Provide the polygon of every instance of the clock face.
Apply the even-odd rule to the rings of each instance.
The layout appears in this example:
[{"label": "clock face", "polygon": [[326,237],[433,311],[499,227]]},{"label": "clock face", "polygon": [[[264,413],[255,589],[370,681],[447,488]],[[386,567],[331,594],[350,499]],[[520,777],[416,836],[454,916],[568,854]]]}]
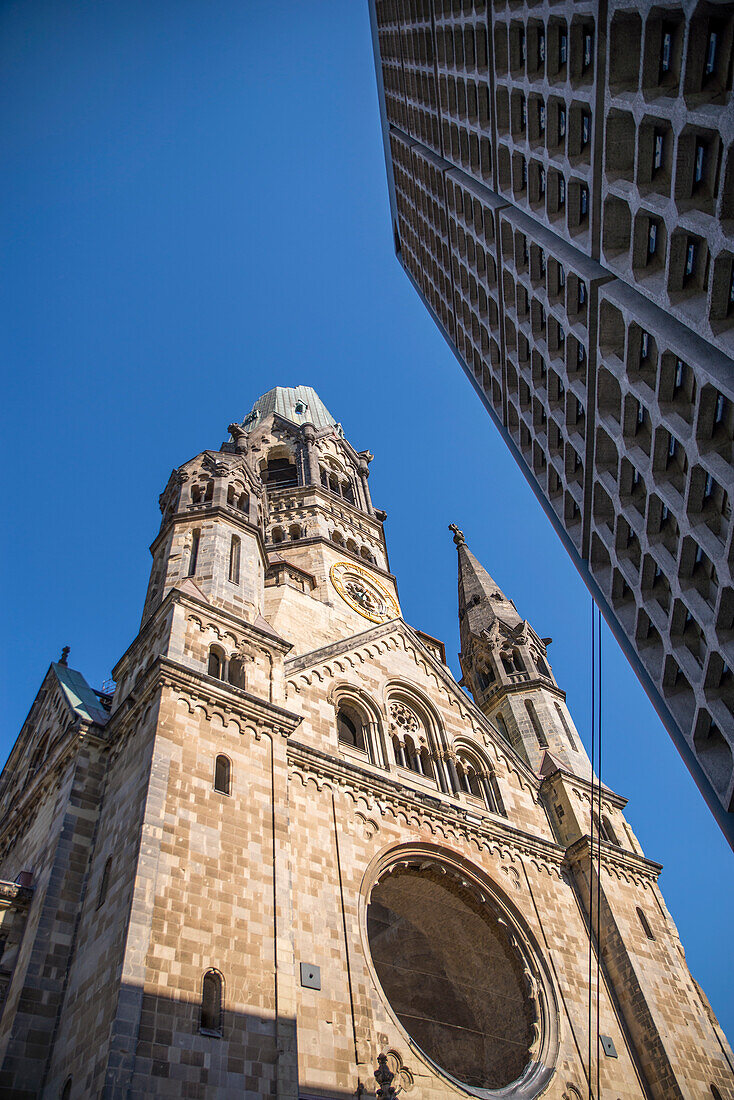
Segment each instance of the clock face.
[{"label": "clock face", "polygon": [[339,562],[332,566],[330,573],[331,580],[336,590],[350,607],[364,617],[375,623],[381,623],[400,616],[399,608],[393,596],[366,570],[355,564],[348,562]]}]

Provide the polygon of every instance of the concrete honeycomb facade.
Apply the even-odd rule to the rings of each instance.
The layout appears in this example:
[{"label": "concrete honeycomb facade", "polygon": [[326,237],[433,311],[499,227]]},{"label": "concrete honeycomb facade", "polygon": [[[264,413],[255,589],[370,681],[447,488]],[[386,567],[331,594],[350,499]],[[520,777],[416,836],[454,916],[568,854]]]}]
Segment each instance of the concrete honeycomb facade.
[{"label": "concrete honeycomb facade", "polygon": [[160,501],[162,514],[140,632],[116,665],[114,694],[93,691],[64,655],[50,667],[0,779],[0,1091],[8,1100],[165,1097],[321,1100],[388,1094],[389,1083],[428,1100],[476,1096],[575,1100],[591,1092],[626,1099],[706,1096],[734,1100],[734,1056],[703,994],[689,973],[678,934],[657,883],[660,866],[645,856],[625,814],[625,798],[592,784],[591,767],[541,638],[476,560],[457,529],[462,670],[474,702],[447,670],[443,644],[402,621],[379,511],[372,505],[367,480],[369,452],[356,452],[310,388],[270,390],[219,449],[205,451],[173,472]]},{"label": "concrete honeycomb facade", "polygon": [[728,839],[734,846],[734,605],[732,524],[734,400],[734,114],[731,95],[734,4],[685,1],[674,6],[611,0],[601,4],[558,0],[370,0],[396,253],[508,444],[604,613]]}]

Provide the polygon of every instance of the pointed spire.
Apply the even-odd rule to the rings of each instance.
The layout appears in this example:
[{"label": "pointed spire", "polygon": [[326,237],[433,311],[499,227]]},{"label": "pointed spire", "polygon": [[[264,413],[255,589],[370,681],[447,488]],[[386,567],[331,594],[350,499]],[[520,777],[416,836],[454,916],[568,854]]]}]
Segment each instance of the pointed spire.
[{"label": "pointed spire", "polygon": [[458,553],[459,616],[461,625],[462,647],[469,635],[478,635],[484,630],[488,630],[494,621],[498,619],[514,630],[523,621],[512,602],[508,599],[497,584],[468,548],[463,533],[454,525],[450,525]]}]

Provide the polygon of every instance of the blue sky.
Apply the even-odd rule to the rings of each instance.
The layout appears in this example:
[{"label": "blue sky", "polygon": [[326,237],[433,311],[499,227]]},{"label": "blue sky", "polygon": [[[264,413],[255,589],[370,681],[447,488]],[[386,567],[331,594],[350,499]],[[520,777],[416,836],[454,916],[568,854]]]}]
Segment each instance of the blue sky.
[{"label": "blue sky", "polygon": [[[97,687],[137,632],[159,515],[157,501],[172,467],[227,438],[226,426],[273,385],[313,384],[354,445],[373,450],[371,488],[376,505],[386,509],[389,549],[406,620],[443,640],[457,676],[456,557],[447,523],[459,523],[471,547],[542,636],[553,636],[549,658],[586,744],[590,709],[590,598],[521,475],[393,255],[368,18],[364,0],[254,4],[208,0],[4,3],[0,11],[0,99],[2,279],[6,536],[2,542],[6,634],[1,755],[8,753],[50,661],[69,643],[72,663]],[[660,883],[685,945],[689,964],[731,1037],[734,1033],[730,923],[734,904],[731,853],[609,631],[604,632],[604,780],[629,799],[628,816],[649,856],[665,865]]]}]

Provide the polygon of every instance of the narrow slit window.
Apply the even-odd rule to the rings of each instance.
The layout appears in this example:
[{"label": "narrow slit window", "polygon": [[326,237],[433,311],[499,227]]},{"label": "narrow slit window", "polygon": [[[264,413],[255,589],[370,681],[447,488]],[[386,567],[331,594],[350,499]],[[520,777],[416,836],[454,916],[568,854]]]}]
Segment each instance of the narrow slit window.
[{"label": "narrow slit window", "polygon": [[200,529],[195,529],[192,534],[188,570],[188,576],[193,576],[196,572],[199,551],[200,539]]},{"label": "narrow slit window", "polygon": [[710,30],[708,35],[704,71],[704,77],[710,77],[715,73],[719,40],[719,33],[715,30]]},{"label": "narrow slit window", "polygon": [[587,185],[582,185],[580,192],[580,214],[582,219],[586,219],[588,215],[589,201],[589,194]]},{"label": "narrow slit window", "polygon": [[565,137],[566,131],[566,112],[565,108],[560,108],[558,116],[558,126],[559,142]]},{"label": "narrow slit window", "polygon": [[204,976],[202,984],[202,990],[200,1020],[200,1031],[211,1034],[221,1034],[222,1023],[223,981],[221,976],[216,970],[210,970]]},{"label": "narrow slit window", "polygon": [[672,60],[672,48],[673,36],[671,30],[664,30],[662,37],[660,67],[661,76],[671,72]]},{"label": "narrow slit window", "polygon": [[654,143],[653,166],[654,171],[658,171],[662,167],[664,146],[664,136],[663,132],[659,130],[654,130]]},{"label": "narrow slit window", "polygon": [[646,936],[650,940],[654,940],[655,938],[647,918],[643,910],[637,906],[636,910],[640,924]]},{"label": "narrow slit window", "polygon": [[561,33],[559,37],[559,67],[565,66],[567,61],[567,55],[568,39],[566,33]]},{"label": "narrow slit window", "polygon": [[694,167],[694,186],[700,185],[704,179],[704,175],[706,159],[706,143],[700,140],[695,142]]},{"label": "narrow slit window", "polygon": [[525,706],[539,747],[544,748],[548,747],[548,741],[537,714],[534,704],[530,701],[526,699]]},{"label": "narrow slit window", "polygon": [[540,30],[538,34],[538,65],[539,67],[543,65],[545,61],[545,34],[544,30]]},{"label": "narrow slit window", "polygon": [[655,221],[650,220],[648,230],[648,242],[647,253],[649,258],[653,257],[656,253],[657,249],[658,231],[658,227]]},{"label": "narrow slit window", "polygon": [[232,535],[230,544],[229,567],[229,581],[234,584],[239,584],[240,580],[240,564],[241,542],[238,536]]},{"label": "narrow slit window", "polygon": [[690,279],[693,275],[695,271],[697,256],[697,246],[696,242],[689,239],[687,243],[685,266],[684,272],[686,279]]},{"label": "narrow slit window", "polygon": [[592,64],[592,56],[593,36],[590,31],[586,31],[583,36],[583,71],[586,72]]},{"label": "narrow slit window", "polygon": [[214,783],[214,789],[218,792],[227,795],[231,794],[231,764],[229,760],[226,756],[219,754],[216,758],[215,762]]},{"label": "narrow slit window", "polygon": [[574,741],[572,733],[560,704],[556,703],[555,706],[562,726],[570,746],[576,752],[577,747]]},{"label": "narrow slit window", "polygon": [[101,908],[105,901],[107,896],[109,885],[109,881],[112,861],[112,857],[108,857],[105,863],[99,889],[97,903],[97,909]]},{"label": "narrow slit window", "polygon": [[585,147],[589,143],[590,137],[591,119],[588,113],[584,112],[582,115],[582,130],[581,134],[582,138],[582,147]]},{"label": "narrow slit window", "polygon": [[558,202],[559,208],[565,207],[566,195],[566,184],[564,176],[559,176],[558,185],[559,189],[558,194]]}]

